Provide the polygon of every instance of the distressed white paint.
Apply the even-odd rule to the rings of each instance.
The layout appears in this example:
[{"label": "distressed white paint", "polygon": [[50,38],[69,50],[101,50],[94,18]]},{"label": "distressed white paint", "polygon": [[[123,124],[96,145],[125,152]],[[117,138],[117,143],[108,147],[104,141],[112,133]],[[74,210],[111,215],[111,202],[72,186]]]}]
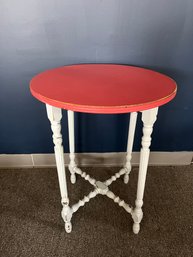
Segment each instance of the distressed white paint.
[{"label": "distressed white paint", "polygon": [[140,223],[143,217],[142,207],[143,203],[143,198],[145,185],[147,169],[148,165],[150,149],[149,149],[151,142],[151,136],[153,129],[153,124],[155,123],[157,115],[158,109],[159,108],[155,108],[153,109],[148,110],[142,112],[143,129],[142,146],[140,156],[139,173],[138,178],[137,193],[137,197],[135,203],[135,208],[133,212],[132,213],[132,217],[134,221],[133,227],[133,231],[136,235],[139,232],[140,228]]},{"label": "distressed white paint", "polygon": [[70,156],[69,154],[70,159],[69,168],[71,175],[70,180],[71,178],[71,182],[73,185],[76,181],[76,178],[74,170],[75,166],[76,168],[75,157],[75,142],[74,125],[74,112],[69,110],[67,111],[68,119],[68,128],[69,138],[69,142]]},{"label": "distressed white paint", "polygon": [[57,169],[59,182],[61,197],[61,202],[63,206],[62,212],[62,216],[64,220],[66,232],[71,232],[71,222],[70,222],[72,215],[71,210],[69,206],[69,201],[67,189],[66,175],[65,170],[64,159],[64,155],[62,143],[61,125],[62,111],[60,108],[57,108],[46,104],[48,118],[49,118],[51,124],[51,128],[53,133],[53,138],[55,154]]},{"label": "distressed white paint", "polygon": [[129,174],[131,170],[131,163],[132,153],[134,138],[135,131],[137,118],[137,112],[134,112],[130,114],[130,118],[128,134],[127,149],[126,162],[125,167],[127,170],[127,171],[124,177],[124,183],[127,184],[129,180]]},{"label": "distressed white paint", "polygon": [[[128,173],[127,165],[109,179],[103,182],[97,181],[89,175],[84,172],[79,168],[76,167],[75,159],[74,146],[74,114],[72,111],[68,111],[68,122],[69,132],[70,154],[70,160],[69,167],[71,174],[71,182],[75,183],[76,179],[75,174],[76,172],[78,174],[92,185],[94,186],[94,190],[92,191],[86,196],[71,207],[69,205],[69,201],[67,189],[66,176],[65,170],[64,155],[62,143],[61,124],[62,112],[60,108],[53,107],[49,105],[46,105],[47,110],[47,114],[51,124],[51,128],[53,133],[53,138],[55,154],[59,182],[63,208],[61,214],[63,219],[65,223],[65,229],[67,233],[70,233],[72,229],[71,219],[73,213],[77,211],[81,206],[83,206],[98,194],[105,195],[111,199],[120,206],[124,208],[128,213],[131,213],[132,209],[124,200],[122,200],[111,191],[109,190],[108,186],[118,179],[122,175]],[[129,154],[131,154],[131,148],[129,145]],[[127,158],[128,162],[130,162],[131,157]],[[133,141],[132,137],[129,138]],[[134,134],[132,128],[132,134]]]},{"label": "distressed white paint", "polygon": [[[123,207],[127,212],[131,214],[134,221],[133,227],[133,231],[136,235],[140,229],[140,225],[143,215],[142,209],[145,184],[148,163],[149,159],[151,139],[151,135],[153,130],[153,125],[156,120],[158,108],[153,109],[142,112],[143,129],[142,146],[140,156],[140,160],[137,191],[137,197],[135,203],[135,210],[130,205],[110,191],[108,187],[110,185],[124,174],[124,182],[127,182],[127,177],[131,169],[131,159],[133,143],[137,117],[137,113],[132,113],[131,116],[128,135],[128,139],[126,159],[126,163],[121,170],[105,181],[97,181],[85,172],[78,168],[75,161],[74,120],[74,113],[68,110],[69,139],[70,148],[69,167],[71,174],[71,182],[75,183],[76,179],[75,174],[79,175],[95,187],[87,196],[85,196],[75,204],[70,207],[67,189],[64,156],[62,143],[61,124],[62,113],[61,109],[47,105],[46,105],[48,117],[50,121],[53,134],[53,138],[56,162],[62,201],[63,208],[61,214],[65,224],[66,233],[71,233],[72,227],[71,220],[73,213],[77,211],[82,206],[83,206],[93,198],[99,194],[104,195],[111,199],[121,207]],[[38,155],[32,155],[32,162],[34,167],[36,161],[34,157]]]},{"label": "distressed white paint", "polygon": [[129,213],[133,212],[132,211],[132,207],[129,206],[125,201],[121,199],[117,196],[111,191],[109,190],[108,186],[110,185],[119,178],[127,172],[127,168],[123,168],[109,179],[103,182],[101,181],[97,181],[93,178],[90,177],[87,173],[82,171],[81,169],[76,167],[75,170],[74,168],[75,173],[79,174],[80,176],[86,180],[92,185],[93,185],[95,189],[92,191],[86,196],[81,200],[80,200],[75,204],[71,207],[72,213],[76,212],[81,206],[83,206],[93,198],[99,194],[104,195],[105,195],[111,199],[121,207],[122,207]]},{"label": "distressed white paint", "polygon": [[112,176],[112,177],[105,181],[105,183],[107,186],[111,185],[113,181],[117,181],[115,180],[120,177],[122,175],[126,174],[128,170],[126,168],[122,168],[121,170]]},{"label": "distressed white paint", "polygon": [[77,203],[72,206],[72,211],[73,213],[77,211],[79,208],[83,206],[98,194],[97,189],[94,189],[94,190],[90,192],[86,197],[85,195],[83,199],[78,201]]},{"label": "distressed white paint", "polygon": [[81,172],[83,171],[79,168],[75,167],[74,170],[74,172],[78,174],[83,178],[88,181],[89,181],[90,184],[95,185],[96,181],[93,177],[92,179],[91,176],[87,174],[85,173],[87,172]]}]

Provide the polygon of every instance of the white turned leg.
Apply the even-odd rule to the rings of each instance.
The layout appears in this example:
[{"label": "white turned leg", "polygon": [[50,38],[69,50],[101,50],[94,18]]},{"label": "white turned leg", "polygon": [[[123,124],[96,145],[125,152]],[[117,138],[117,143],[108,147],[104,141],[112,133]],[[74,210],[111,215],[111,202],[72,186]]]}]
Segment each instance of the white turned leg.
[{"label": "white turned leg", "polygon": [[65,227],[67,232],[71,232],[71,222],[70,222],[72,214],[71,215],[71,210],[69,206],[69,200],[67,190],[66,175],[65,170],[64,157],[64,153],[62,143],[61,124],[62,112],[60,108],[57,108],[46,104],[48,118],[49,118],[51,124],[51,128],[53,133],[53,140],[54,144],[55,156],[57,168],[59,182],[61,197],[61,202],[63,206],[62,215],[63,218],[65,223]]},{"label": "white turned leg", "polygon": [[136,235],[139,232],[140,228],[140,223],[143,217],[142,207],[143,203],[143,198],[145,185],[147,169],[150,151],[149,146],[150,148],[151,140],[151,136],[153,129],[153,124],[155,123],[157,115],[158,109],[159,108],[156,108],[145,111],[142,112],[143,129],[142,146],[140,154],[140,161],[138,178],[137,193],[137,197],[135,203],[136,207],[132,213],[132,217],[134,221],[133,227],[133,231]]},{"label": "white turned leg", "polygon": [[70,160],[69,167],[68,165],[71,175],[71,182],[73,185],[76,181],[75,169],[74,171],[75,167],[76,169],[75,156],[75,152],[74,154],[75,149],[75,145],[74,126],[74,112],[69,110],[68,111],[68,124],[69,140],[70,156]]},{"label": "white turned leg", "polygon": [[128,134],[127,149],[126,162],[125,167],[127,170],[127,171],[124,176],[124,183],[127,184],[129,180],[129,174],[131,170],[131,163],[132,153],[134,138],[135,131],[137,118],[137,112],[134,112],[130,114],[130,118]]}]

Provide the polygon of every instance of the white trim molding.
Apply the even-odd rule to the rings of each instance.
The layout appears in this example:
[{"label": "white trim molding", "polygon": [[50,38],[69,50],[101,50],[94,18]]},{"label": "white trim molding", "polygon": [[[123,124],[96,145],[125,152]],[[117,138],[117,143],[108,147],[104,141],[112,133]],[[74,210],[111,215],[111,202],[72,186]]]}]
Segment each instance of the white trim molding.
[{"label": "white trim molding", "polygon": [[[0,154],[0,168],[23,168],[54,167],[56,166],[54,154]],[[77,163],[80,166],[119,166],[123,165],[126,157],[126,153],[120,152],[116,153],[114,152],[112,153],[76,153],[76,157]],[[192,161],[193,156],[193,152],[181,151],[183,152],[151,152],[150,155],[149,165],[154,166],[185,165],[190,165]],[[131,160],[132,165],[139,165],[139,152],[133,152],[132,157],[132,162]],[[64,156],[66,166],[69,165],[69,154],[65,153]]]}]

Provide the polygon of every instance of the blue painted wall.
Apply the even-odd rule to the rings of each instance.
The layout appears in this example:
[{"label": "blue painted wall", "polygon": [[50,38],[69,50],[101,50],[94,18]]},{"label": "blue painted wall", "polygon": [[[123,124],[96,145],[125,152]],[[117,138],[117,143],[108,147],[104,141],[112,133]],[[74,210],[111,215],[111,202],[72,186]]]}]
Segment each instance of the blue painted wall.
[{"label": "blue painted wall", "polygon": [[[78,63],[119,63],[136,65],[151,68],[169,75],[175,79],[179,85],[176,99],[160,109],[158,120],[155,127],[152,151],[193,151],[193,4],[191,0],[85,0],[19,0],[15,1],[7,0],[0,0],[0,139],[0,153],[45,153],[53,151],[49,123],[46,117],[45,107],[31,96],[29,90],[29,81],[37,73],[57,66]],[[125,151],[128,123],[128,115],[100,115],[76,114],[76,126],[77,150],[85,152]],[[139,150],[141,132],[139,123],[135,145],[135,150]],[[64,111],[63,130],[67,131],[66,115]],[[64,144],[67,145],[67,135],[66,131],[64,137]],[[68,151],[68,146],[64,149]]]}]

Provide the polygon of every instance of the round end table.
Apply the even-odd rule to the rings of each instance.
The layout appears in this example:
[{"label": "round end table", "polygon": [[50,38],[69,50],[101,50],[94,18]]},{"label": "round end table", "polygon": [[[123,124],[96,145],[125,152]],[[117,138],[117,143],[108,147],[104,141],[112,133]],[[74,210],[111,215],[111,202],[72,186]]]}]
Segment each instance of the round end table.
[{"label": "round end table", "polygon": [[[176,83],[169,77],[154,71],[138,67],[122,65],[106,64],[83,64],[77,65],[65,66],[49,70],[41,73],[32,79],[30,85],[30,89],[33,96],[42,102],[46,104],[47,112],[48,117],[51,123],[58,176],[60,189],[62,206],[62,217],[65,223],[66,232],[71,232],[72,227],[71,220],[73,213],[83,206],[98,194],[106,195],[108,197],[131,214],[134,222],[133,227],[133,231],[136,235],[140,229],[140,225],[143,215],[142,209],[145,184],[147,170],[150,151],[151,137],[153,126],[157,118],[158,107],[170,101],[175,97],[177,88]],[[122,169],[106,181],[97,181],[77,167],[75,159],[74,120],[74,112],[79,112],[105,114],[130,113],[130,118],[128,136],[126,160]],[[142,145],[140,155],[140,159],[136,200],[134,208],[114,194],[109,188],[112,183],[121,176],[124,176],[124,183],[128,184],[131,167],[132,150],[138,111],[142,113],[143,130]],[[89,194],[72,206],[69,205],[69,201],[67,187],[61,129],[62,108],[68,111],[68,116],[69,142],[70,148],[70,159],[69,168],[71,175],[71,183],[76,183],[76,173],[89,182],[95,188]]]}]

